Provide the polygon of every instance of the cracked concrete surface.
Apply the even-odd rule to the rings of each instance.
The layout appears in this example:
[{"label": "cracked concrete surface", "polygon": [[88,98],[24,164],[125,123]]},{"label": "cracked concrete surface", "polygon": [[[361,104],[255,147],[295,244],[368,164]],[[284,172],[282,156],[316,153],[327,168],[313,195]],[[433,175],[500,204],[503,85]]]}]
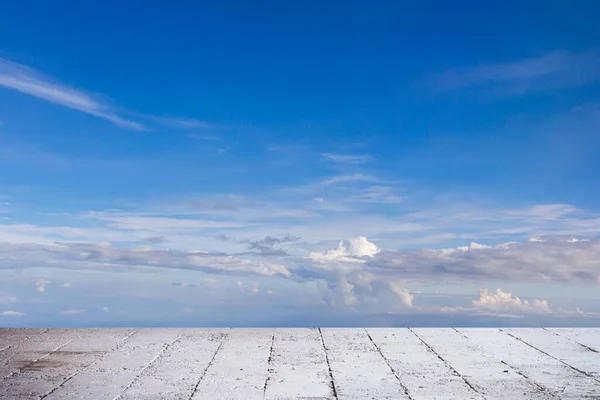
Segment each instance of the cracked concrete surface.
[{"label": "cracked concrete surface", "polygon": [[158,329],[0,329],[0,399],[130,399],[177,399],[188,400],[209,399],[280,400],[303,399],[317,400],[400,399],[600,399],[600,328],[519,329],[467,328],[452,329],[364,328],[266,329]]}]

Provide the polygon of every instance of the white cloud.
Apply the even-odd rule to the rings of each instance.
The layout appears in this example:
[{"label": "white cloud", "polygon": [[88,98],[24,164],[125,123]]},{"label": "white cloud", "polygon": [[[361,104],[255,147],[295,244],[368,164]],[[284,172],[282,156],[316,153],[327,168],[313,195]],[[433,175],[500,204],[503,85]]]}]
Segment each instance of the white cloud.
[{"label": "white cloud", "polygon": [[349,240],[349,255],[357,257],[372,257],[380,251],[375,244],[368,241],[366,237],[361,236]]},{"label": "white cloud", "polygon": [[544,242],[544,240],[538,237],[532,237],[527,240],[530,242]]},{"label": "white cloud", "polygon": [[600,55],[596,49],[580,53],[572,53],[561,51],[556,51],[537,57],[507,62],[481,64],[473,67],[451,70],[434,77],[430,81],[430,86],[439,90],[454,90],[464,88],[487,88],[497,95],[521,95],[538,90],[545,90],[549,88],[574,87],[590,83],[599,78]]},{"label": "white cloud", "polygon": [[531,305],[527,299],[523,301],[518,297],[514,296],[510,293],[503,292],[500,288],[497,288],[496,293],[489,293],[487,289],[480,289],[480,299],[472,301],[473,307],[477,310],[483,310],[497,312],[541,313],[548,313],[552,311],[550,308],[547,300],[535,300]]},{"label": "white cloud", "polygon": [[363,189],[356,195],[348,199],[349,201],[369,203],[381,203],[388,204],[401,203],[405,201],[405,197],[399,196],[393,193],[393,187],[377,185],[379,186],[371,186]]},{"label": "white cloud", "polygon": [[323,263],[335,261],[355,263],[365,263],[364,257],[372,257],[379,252],[379,250],[376,245],[368,241],[366,237],[362,237],[362,236],[349,240],[349,246],[346,247],[343,240],[339,242],[337,248],[328,250],[324,252],[311,252],[308,257],[311,260]]},{"label": "white cloud", "polygon": [[585,313],[578,308],[574,310],[555,309],[551,308],[547,300],[541,300],[535,299],[531,302],[512,295],[511,293],[504,292],[498,287],[495,293],[489,293],[487,289],[481,288],[479,299],[473,300],[471,307],[441,307],[439,310],[444,313],[448,313],[452,314],[461,313],[476,315],[491,316],[503,318],[522,318],[526,316],[539,315],[581,316],[594,317],[600,316],[600,314],[594,313]]},{"label": "white cloud", "polygon": [[[454,248],[448,248],[442,249],[440,250],[442,254],[465,253],[465,252],[474,251],[482,249],[486,249],[493,248],[490,246],[479,244],[475,242],[471,242],[468,246],[461,246]],[[500,245],[504,248],[508,247],[506,243]]]},{"label": "white cloud", "polygon": [[120,127],[129,129],[140,130],[146,130],[145,126],[139,123],[120,117],[106,104],[95,98],[91,95],[84,92],[53,81],[49,78],[29,67],[0,58],[0,86],[17,91],[54,103],[108,120]]},{"label": "white cloud", "polygon": [[250,284],[245,284],[241,281],[237,281],[237,286],[240,292],[245,294],[250,293],[255,294],[261,292],[259,285],[255,282],[254,282]]},{"label": "white cloud", "polygon": [[343,183],[358,182],[374,182],[379,180],[372,176],[367,175],[360,173],[348,175],[340,175],[331,177],[326,179],[321,182],[324,185],[331,185]]},{"label": "white cloud", "polygon": [[397,296],[398,296],[402,304],[407,307],[411,308],[413,305],[414,295],[410,294],[408,290],[403,287],[401,282],[397,282],[391,281],[389,285],[390,290]]},{"label": "white cloud", "polygon": [[44,278],[40,278],[36,283],[36,290],[41,293],[43,293],[45,290],[45,286],[50,283],[52,282]]},{"label": "white cloud", "polygon": [[205,131],[218,130],[227,128],[227,127],[220,125],[200,120],[190,118],[178,117],[149,117],[159,123],[167,126],[184,129],[200,130]]},{"label": "white cloud", "polygon": [[348,306],[354,306],[358,303],[358,299],[354,294],[354,287],[356,286],[344,279],[341,279],[337,285],[338,293],[342,296],[340,296],[344,304]]},{"label": "white cloud", "polygon": [[360,164],[369,162],[374,159],[369,155],[352,155],[342,154],[326,153],[322,153],[321,156],[327,160],[335,162],[353,164]]},{"label": "white cloud", "polygon": [[105,312],[109,312],[109,308],[105,306],[102,310]]},{"label": "white cloud", "polygon": [[61,285],[61,287],[66,288],[70,288],[72,285],[69,283],[63,283],[65,284]]},{"label": "white cloud", "polygon": [[27,314],[25,314],[20,312],[14,311],[5,311],[0,315],[5,316],[23,316]]},{"label": "white cloud", "polygon": [[[83,243],[65,243],[58,245],[15,244],[0,243],[0,252],[8,256],[0,259],[0,268],[15,268],[44,267],[87,270],[91,269],[108,271],[113,270],[132,270],[139,267],[184,269],[204,271],[208,273],[249,274],[268,276],[274,276],[279,275],[289,277],[291,274],[286,267],[280,264],[258,260],[252,260],[226,255],[192,252],[193,253],[166,249],[156,249],[151,247],[139,248],[116,247],[106,243],[89,244]],[[38,291],[43,292],[45,287],[50,281],[41,278],[37,283]]]},{"label": "white cloud", "polygon": [[587,242],[590,240],[588,239],[572,238],[571,238],[566,241],[570,243],[583,242]]},{"label": "white cloud", "polygon": [[521,79],[527,79],[550,75],[565,70],[567,62],[565,53],[554,52],[541,57],[531,58],[512,62],[492,64],[482,64],[475,67],[452,71],[448,71],[440,76],[436,83],[440,87],[446,89],[453,89],[465,86],[483,84],[494,82],[503,82]]},{"label": "white cloud", "polygon": [[569,204],[545,204],[543,205],[539,205],[533,206],[531,210],[531,214],[542,219],[553,220],[560,218],[578,211],[575,207]]},{"label": "white cloud", "polygon": [[467,279],[482,279],[537,282],[575,282],[600,283],[600,240],[572,242],[567,241],[525,242],[498,245],[491,247],[473,246],[439,250],[424,249],[381,252],[371,259],[366,261],[368,270],[372,273],[406,277],[434,277],[441,279],[452,277]]}]

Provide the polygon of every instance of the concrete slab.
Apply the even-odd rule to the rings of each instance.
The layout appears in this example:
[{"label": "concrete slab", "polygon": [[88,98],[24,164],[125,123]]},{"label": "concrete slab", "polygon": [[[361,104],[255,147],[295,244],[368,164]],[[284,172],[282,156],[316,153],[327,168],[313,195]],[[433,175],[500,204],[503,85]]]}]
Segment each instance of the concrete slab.
[{"label": "concrete slab", "polygon": [[303,399],[308,400],[406,399],[411,400],[447,399],[600,399],[600,329],[501,329],[483,328],[461,329],[358,328],[350,329],[173,329],[156,329],[0,329],[0,399],[105,399],[140,400],[144,399],[279,400]]}]

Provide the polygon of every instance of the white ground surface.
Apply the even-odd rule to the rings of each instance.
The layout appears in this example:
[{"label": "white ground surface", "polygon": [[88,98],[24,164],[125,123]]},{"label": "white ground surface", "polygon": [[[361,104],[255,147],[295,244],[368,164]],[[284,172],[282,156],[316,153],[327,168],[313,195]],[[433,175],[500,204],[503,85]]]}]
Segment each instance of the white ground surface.
[{"label": "white ground surface", "polygon": [[121,399],[125,400],[158,399],[212,400],[231,399],[249,400],[400,399],[600,399],[600,329],[498,329],[484,328],[462,329],[326,329],[0,329],[0,399]]}]

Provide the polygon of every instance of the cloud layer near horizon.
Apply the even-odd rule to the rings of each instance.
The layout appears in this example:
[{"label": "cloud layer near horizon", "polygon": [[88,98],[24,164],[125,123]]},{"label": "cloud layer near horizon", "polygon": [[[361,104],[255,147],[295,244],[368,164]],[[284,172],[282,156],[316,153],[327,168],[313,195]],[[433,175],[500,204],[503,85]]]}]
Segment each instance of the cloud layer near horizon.
[{"label": "cloud layer near horizon", "polygon": [[[336,248],[320,252],[314,251],[302,257],[284,255],[270,256],[237,256],[199,251],[180,251],[147,246],[134,248],[115,247],[109,244],[63,243],[52,245],[0,243],[0,269],[57,268],[61,269],[127,272],[161,270],[166,269],[196,271],[211,275],[225,275],[287,279],[301,284],[311,282],[316,283],[321,290],[324,301],[333,307],[357,307],[384,300],[400,309],[413,309],[415,296],[407,287],[408,282],[439,282],[447,280],[482,282],[492,281],[545,283],[560,282],[600,284],[600,240],[576,239],[545,240],[537,239],[526,242],[514,242],[490,246],[475,244],[447,249],[419,249],[392,251],[382,251],[364,236],[347,241],[341,241]],[[553,313],[546,300],[525,301],[499,290],[495,294],[482,290],[480,300],[473,302],[472,309],[460,307],[444,308],[442,312],[540,313]],[[298,238],[282,239],[272,237],[262,241],[264,247],[295,243]],[[36,284],[38,293],[43,293],[50,280],[39,279]],[[413,310],[428,311],[420,306]]]}]

